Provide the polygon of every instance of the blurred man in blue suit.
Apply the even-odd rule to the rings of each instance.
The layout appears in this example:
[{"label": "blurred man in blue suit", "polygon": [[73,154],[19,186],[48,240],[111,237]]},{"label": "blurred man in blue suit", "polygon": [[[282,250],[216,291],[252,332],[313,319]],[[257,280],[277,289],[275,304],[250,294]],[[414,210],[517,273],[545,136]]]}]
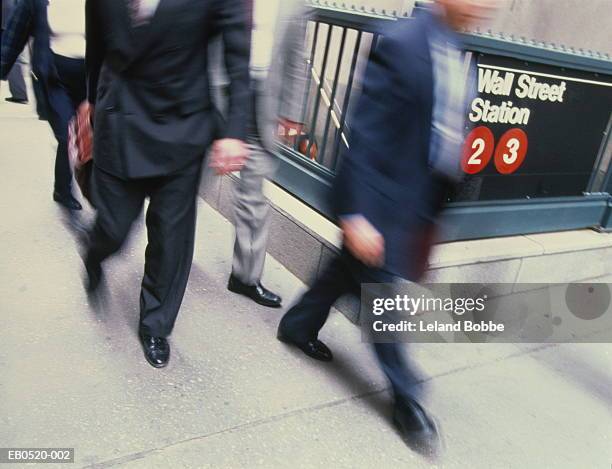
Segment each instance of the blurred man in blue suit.
[{"label": "blurred man in blue suit", "polygon": [[[343,294],[359,295],[362,283],[391,283],[399,277],[417,282],[425,269],[435,221],[442,208],[448,188],[460,178],[460,157],[466,109],[469,69],[465,65],[460,40],[456,32],[491,15],[494,0],[437,0],[431,9],[419,13],[414,21],[400,21],[382,32],[383,37],[373,52],[363,80],[363,90],[352,119],[351,141],[335,184],[335,206],[343,237],[342,255],[333,260],[307,293],[283,316],[278,331],[278,340],[295,345],[310,357],[324,361],[332,361],[332,351],[317,337],[334,303]],[[376,343],[375,350],[381,366],[391,384],[395,400],[394,421],[407,444],[417,450],[428,454],[438,452],[439,440],[436,425],[410,393],[411,375],[397,343]]]}]

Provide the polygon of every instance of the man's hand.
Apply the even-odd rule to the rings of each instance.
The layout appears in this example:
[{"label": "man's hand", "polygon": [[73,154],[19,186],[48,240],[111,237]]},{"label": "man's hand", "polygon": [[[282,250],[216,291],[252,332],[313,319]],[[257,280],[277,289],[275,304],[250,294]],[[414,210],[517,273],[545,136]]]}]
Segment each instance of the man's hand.
[{"label": "man's hand", "polygon": [[385,245],[383,236],[380,233],[366,218],[361,215],[352,215],[340,220],[340,226],[343,232],[344,244],[347,248],[358,260],[371,267],[381,267],[384,263],[384,255]]},{"label": "man's hand", "polygon": [[213,142],[211,155],[210,166],[215,169],[217,175],[221,175],[236,171],[240,171],[244,165],[248,156],[248,150],[247,146],[242,140],[226,138]]}]

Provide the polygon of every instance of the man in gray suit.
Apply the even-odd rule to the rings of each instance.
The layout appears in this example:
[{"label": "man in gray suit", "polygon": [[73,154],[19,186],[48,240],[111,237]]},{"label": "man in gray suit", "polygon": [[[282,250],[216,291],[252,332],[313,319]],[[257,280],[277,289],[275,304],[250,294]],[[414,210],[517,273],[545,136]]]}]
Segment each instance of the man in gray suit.
[{"label": "man in gray suit", "polygon": [[240,174],[240,179],[236,182],[234,195],[235,205],[234,217],[236,233],[232,271],[228,284],[228,290],[247,296],[263,306],[280,307],[282,301],[279,296],[263,287],[261,280],[265,260],[269,227],[269,205],[263,193],[264,181],[272,177],[279,163],[273,149],[280,129],[286,135],[290,133],[299,135],[303,126],[300,122],[307,75],[307,64],[305,54],[305,37],[308,17],[304,2],[300,0],[258,0],[254,6],[254,26],[252,39],[251,76],[254,89],[253,145],[251,154]]},{"label": "man in gray suit", "polygon": [[[23,73],[23,69],[22,65],[26,63],[22,54],[12,68],[7,78],[9,85],[11,96],[6,98],[6,101],[23,104],[28,103],[28,98],[26,85]],[[17,0],[2,0],[2,8],[1,33],[0,38],[4,35],[7,25],[17,2]],[[0,44],[3,42],[0,39]]]}]

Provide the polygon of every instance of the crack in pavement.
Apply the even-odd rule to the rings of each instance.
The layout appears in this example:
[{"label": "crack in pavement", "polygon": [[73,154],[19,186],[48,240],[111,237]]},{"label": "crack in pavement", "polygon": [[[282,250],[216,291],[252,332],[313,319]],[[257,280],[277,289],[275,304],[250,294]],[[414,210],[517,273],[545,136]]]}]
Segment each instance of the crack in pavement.
[{"label": "crack in pavement", "polygon": [[[156,448],[148,449],[84,466],[80,469],[104,469],[146,458],[152,455],[174,447],[216,436],[256,427],[300,415],[334,407],[350,402],[369,398],[388,391],[390,386],[369,391],[340,399],[302,408],[244,423],[213,432],[184,439]],[[503,357],[498,357],[490,361],[461,367],[417,380],[412,385],[418,385],[458,373],[477,369],[511,359],[533,354],[546,349],[560,345],[552,342],[551,344],[543,344],[527,350],[521,350]]]}]

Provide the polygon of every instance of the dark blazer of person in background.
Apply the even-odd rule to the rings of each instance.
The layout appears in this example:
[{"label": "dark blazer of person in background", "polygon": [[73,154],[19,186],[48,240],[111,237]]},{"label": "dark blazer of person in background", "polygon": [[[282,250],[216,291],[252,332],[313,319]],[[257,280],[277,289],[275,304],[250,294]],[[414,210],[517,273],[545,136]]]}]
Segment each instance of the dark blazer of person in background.
[{"label": "dark blazer of person in background", "polygon": [[23,50],[29,38],[33,37],[33,50],[31,60],[32,69],[37,76],[48,77],[53,74],[51,55],[49,47],[49,32],[46,9],[49,0],[20,0],[17,4],[3,34],[2,43],[2,52],[0,64],[0,76],[5,77],[10,71],[13,65]]},{"label": "dark blazer of person in background", "polygon": [[31,37],[33,41],[32,57],[30,59],[32,70],[40,79],[47,81],[55,76],[49,41],[49,24],[47,20],[47,10],[48,0],[20,0],[17,4],[4,33],[2,39],[2,58],[0,64],[0,76],[5,77],[9,72]]},{"label": "dark blazer of person in background", "polygon": [[[221,173],[241,169],[247,155],[245,141],[249,104],[249,37],[244,0],[164,0],[149,2],[126,0],[88,0],[86,4],[88,99],[94,109],[93,186],[92,196],[98,212],[85,259],[90,291],[98,287],[102,275],[101,263],[122,246],[133,222],[141,212],[145,197],[150,198],[146,219],[148,234],[144,275],[140,298],[140,336],[147,360],[154,367],[166,366],[171,351],[166,339],[172,331],[185,290],[192,261],[195,230],[196,198],[204,155],[213,141],[211,164]],[[222,36],[229,79],[229,107],[227,120],[222,127],[209,95],[207,43],[218,34]]]}]

